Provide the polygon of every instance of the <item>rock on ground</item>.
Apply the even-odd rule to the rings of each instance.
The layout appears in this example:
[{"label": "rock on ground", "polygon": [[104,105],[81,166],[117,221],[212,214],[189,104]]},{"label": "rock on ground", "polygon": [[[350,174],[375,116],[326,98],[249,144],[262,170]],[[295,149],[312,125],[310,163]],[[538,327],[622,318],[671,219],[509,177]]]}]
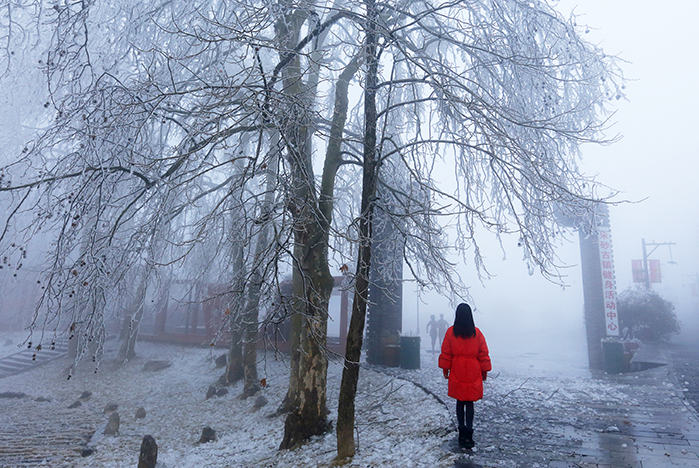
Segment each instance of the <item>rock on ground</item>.
[{"label": "rock on ground", "polygon": [[158,449],[157,444],[154,438],[150,435],[144,436],[141,444],[139,456],[139,460],[137,468],[155,468],[157,463],[157,459]]},{"label": "rock on ground", "polygon": [[120,418],[118,412],[113,412],[110,416],[107,424],[105,428],[103,433],[106,435],[113,435],[118,433],[120,424]]}]

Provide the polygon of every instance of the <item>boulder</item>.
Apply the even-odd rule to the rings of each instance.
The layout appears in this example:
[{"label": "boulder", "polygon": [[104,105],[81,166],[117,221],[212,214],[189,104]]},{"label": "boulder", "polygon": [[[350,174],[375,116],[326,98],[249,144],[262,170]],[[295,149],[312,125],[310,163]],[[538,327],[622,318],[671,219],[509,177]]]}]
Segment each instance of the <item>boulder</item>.
[{"label": "boulder", "polygon": [[149,371],[153,372],[163,370],[167,368],[171,367],[172,363],[162,360],[152,360],[145,363],[141,371]]},{"label": "boulder", "polygon": [[36,402],[49,402],[52,401],[48,398],[42,396],[35,399]]},{"label": "boulder", "polygon": [[210,442],[218,440],[217,439],[217,438],[215,430],[208,426],[207,426],[203,428],[199,443],[206,443]]},{"label": "boulder", "polygon": [[92,392],[88,391],[84,391],[80,396],[79,399],[83,400],[87,400],[88,399],[92,396]]},{"label": "boulder", "polygon": [[215,367],[218,368],[225,367],[227,364],[227,354],[223,354],[221,355],[215,359]]},{"label": "boulder", "polygon": [[135,414],[135,418],[138,419],[144,419],[146,416],[146,411],[144,407],[139,407]]},{"label": "boulder", "polygon": [[206,396],[207,401],[211,397],[215,396],[217,391],[215,387],[214,386],[210,386],[207,391]]},{"label": "boulder", "polygon": [[86,457],[92,455],[97,450],[96,448],[104,436],[103,432],[108,423],[107,420],[102,427],[98,427],[92,434],[89,440],[81,452],[81,456]]},{"label": "boulder", "polygon": [[0,394],[0,398],[10,399],[21,398],[25,397],[27,395],[21,392],[3,392],[1,393]]},{"label": "boulder", "polygon": [[116,411],[118,408],[118,404],[114,403],[108,403],[105,407],[104,409],[104,413],[108,413]]},{"label": "boulder", "polygon": [[76,400],[76,401],[67,407],[70,409],[76,408],[82,406],[82,404],[80,400]]},{"label": "boulder", "polygon": [[139,459],[137,468],[155,468],[157,463],[157,458],[158,448],[155,439],[150,435],[145,435],[142,440],[142,443],[140,448]]},{"label": "boulder", "polygon": [[103,432],[104,435],[113,435],[118,433],[120,424],[120,418],[118,412],[112,412]]},{"label": "boulder", "polygon": [[256,399],[253,406],[254,408],[258,409],[268,404],[268,400],[263,396],[265,395],[259,395]]}]

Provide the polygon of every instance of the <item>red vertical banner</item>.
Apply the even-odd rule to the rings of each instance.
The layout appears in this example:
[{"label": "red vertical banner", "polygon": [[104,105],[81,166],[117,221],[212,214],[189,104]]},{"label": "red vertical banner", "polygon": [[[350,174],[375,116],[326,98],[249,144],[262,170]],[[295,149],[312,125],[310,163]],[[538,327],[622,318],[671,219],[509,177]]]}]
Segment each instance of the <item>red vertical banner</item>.
[{"label": "red vertical banner", "polygon": [[603,290],[605,321],[605,327],[607,336],[619,336],[619,331],[618,314],[617,310],[616,289],[613,259],[611,232],[609,227],[599,227],[598,236]]},{"label": "red vertical banner", "polygon": [[650,283],[661,283],[661,279],[660,260],[648,260],[649,267]]},{"label": "red vertical banner", "polygon": [[632,275],[634,283],[645,283],[645,271],[643,265],[643,260],[632,260]]}]

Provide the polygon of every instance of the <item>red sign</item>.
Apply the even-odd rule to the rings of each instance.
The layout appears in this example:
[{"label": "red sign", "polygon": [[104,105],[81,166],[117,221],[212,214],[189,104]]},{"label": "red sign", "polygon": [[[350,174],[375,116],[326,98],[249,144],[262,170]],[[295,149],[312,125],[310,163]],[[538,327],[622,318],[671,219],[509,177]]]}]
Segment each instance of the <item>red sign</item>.
[{"label": "red sign", "polygon": [[634,283],[645,283],[645,271],[643,267],[643,260],[632,260],[632,274]]},{"label": "red sign", "polygon": [[600,227],[598,234],[600,256],[601,270],[603,281],[603,292],[605,313],[606,329],[607,336],[619,336],[619,328],[617,312],[616,293],[615,278],[613,264],[612,246],[611,233],[609,227]]}]

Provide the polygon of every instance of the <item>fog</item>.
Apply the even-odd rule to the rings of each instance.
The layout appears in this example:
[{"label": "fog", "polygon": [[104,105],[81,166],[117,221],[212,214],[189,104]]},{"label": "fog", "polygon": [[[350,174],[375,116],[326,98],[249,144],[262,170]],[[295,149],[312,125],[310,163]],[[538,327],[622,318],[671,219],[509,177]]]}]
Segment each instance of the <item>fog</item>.
[{"label": "fog", "polygon": [[[533,375],[553,375],[534,391],[548,395],[553,413],[562,400],[551,400],[563,385],[582,395],[612,402],[613,383],[590,383],[578,231],[560,227],[552,270],[541,271],[531,263],[546,264],[550,229],[539,214],[559,211],[591,218],[591,197],[609,200],[617,295],[633,285],[631,262],[642,258],[642,240],[651,245],[648,258],[660,261],[662,282],[651,287],[673,303],[684,327],[679,339],[693,339],[699,329],[699,158],[695,157],[699,72],[699,5],[687,0],[665,4],[643,0],[563,0],[555,4],[564,16],[574,15],[585,39],[605,50],[605,57],[573,40],[570,28],[530,3],[470,3],[451,17],[448,4],[424,14],[444,21],[453,36],[415,21],[416,34],[429,38],[412,51],[400,25],[375,52],[374,9],[367,6],[367,21],[355,21],[355,3],[328,5],[321,15],[309,9],[292,35],[286,3],[238,11],[226,2],[208,5],[229,12],[202,14],[197,3],[165,2],[161,8],[138,1],[88,3],[92,71],[107,83],[128,83],[125,94],[96,99],[113,85],[93,86],[60,34],[51,37],[52,22],[36,22],[32,46],[18,36],[5,36],[0,117],[0,188],[11,206],[0,214],[3,269],[0,273],[0,359],[23,354],[22,368],[9,366],[2,384],[21,402],[4,421],[44,417],[35,404],[54,402],[45,420],[60,421],[74,398],[84,399],[83,420],[99,438],[108,402],[119,401],[124,415],[149,406],[149,421],[129,419],[117,450],[95,438],[80,447],[102,446],[94,458],[109,463],[133,458],[135,435],[152,433],[165,443],[167,466],[202,466],[217,454],[191,443],[203,420],[225,432],[223,456],[252,467],[271,459],[269,466],[297,466],[294,456],[328,458],[330,437],[289,455],[278,450],[281,433],[295,436],[294,419],[261,417],[273,406],[295,412],[315,398],[319,432],[304,434],[305,440],[327,430],[327,413],[336,418],[341,376],[359,368],[359,353],[344,360],[324,358],[341,348],[338,287],[330,299],[329,342],[323,336],[325,295],[333,281],[324,268],[329,249],[331,275],[353,274],[362,238],[358,188],[363,158],[380,148],[382,178],[371,202],[403,222],[412,262],[425,261],[421,280],[445,283],[423,287],[403,268],[402,334],[422,337],[422,366],[402,391],[407,368],[363,367],[358,406],[369,427],[360,464],[385,467],[392,450],[405,459],[421,460],[389,439],[373,418],[392,397],[400,442],[412,443],[418,424],[426,427],[425,451],[440,460],[450,424],[445,383],[425,327],[433,314],[452,323],[457,302],[468,301],[489,346],[494,375],[487,405],[495,408]],[[294,286],[310,299],[293,311],[306,313],[304,340],[296,367],[269,336],[291,332],[280,294],[289,294],[291,265],[300,265]],[[595,137],[600,96],[610,96],[607,138],[612,144],[581,146],[580,180],[570,180],[569,162],[558,153]],[[437,251],[442,232],[432,224],[437,219],[476,238],[466,252]],[[522,427],[493,424],[524,434],[524,420],[515,412],[540,404],[522,393],[511,397],[505,412]],[[294,369],[314,386],[311,398],[286,397]],[[457,263],[456,273],[467,290],[448,296],[447,259]],[[624,96],[618,94],[617,70],[607,56],[616,56],[625,81]],[[368,89],[377,90],[384,109],[371,109]],[[381,351],[397,357],[395,343],[381,337]],[[552,420],[540,417],[530,433],[539,435]],[[37,352],[48,354],[48,342],[56,358],[36,365]],[[374,147],[370,119],[384,126]],[[54,6],[57,25],[73,6]],[[49,93],[43,72],[57,69]],[[45,141],[26,143],[48,128]],[[460,20],[475,30],[461,35]],[[587,176],[600,183],[591,194]],[[25,338],[33,316],[34,337]]]},{"label": "fog", "polygon": [[[699,31],[695,23],[699,8],[695,2],[681,1],[662,4],[662,9],[656,1],[596,0],[581,2],[565,0],[557,7],[564,15],[574,11],[578,23],[590,26],[586,38],[624,61],[622,68],[627,79],[626,99],[617,101],[609,136],[618,134],[622,139],[609,146],[583,145],[581,166],[585,173],[597,175],[599,181],[619,193],[613,198],[619,203],[609,208],[618,294],[632,284],[631,260],[642,258],[641,241],[660,243],[675,242],[671,249],[662,245],[649,257],[661,261],[662,282],[651,287],[675,305],[677,315],[683,323],[683,335],[690,336],[699,329],[699,297],[691,295],[690,284],[699,280],[699,187],[696,181],[699,170],[699,159],[696,155],[696,130],[699,126],[699,94],[696,87],[699,51]],[[562,270],[565,288],[550,283],[537,272],[530,276],[513,239],[505,248],[505,256],[494,241],[485,245],[487,266],[494,277],[480,284],[470,264],[463,265],[461,271],[471,286],[470,293],[477,310],[476,323],[488,338],[493,354],[513,359],[532,353],[556,353],[556,358],[566,357],[572,365],[586,365],[580,256],[577,234],[573,233],[557,252],[569,268]],[[444,313],[446,317],[453,317],[453,304],[435,294],[423,294],[419,310],[423,344],[429,341],[424,329],[430,314]],[[415,333],[417,300],[414,284],[408,282],[404,289],[404,333]]]},{"label": "fog", "polygon": [[[696,112],[699,102],[696,85],[699,32],[693,22],[699,7],[690,1],[672,2],[659,9],[656,2],[623,0],[578,2],[566,0],[557,5],[564,15],[575,13],[578,24],[589,25],[586,39],[603,47],[606,53],[618,56],[627,80],[626,99],[615,102],[616,113],[611,117],[609,136],[620,135],[620,140],[609,146],[587,145],[582,148],[581,168],[617,193],[610,211],[618,293],[632,284],[631,260],[641,258],[641,239],[651,242],[673,242],[672,251],[663,245],[649,257],[661,260],[662,283],[653,285],[654,289],[673,302],[686,330],[698,327],[699,299],[690,295],[690,283],[698,280],[699,236],[699,186],[695,181],[699,168],[699,160],[694,155],[694,135],[699,122]],[[528,272],[515,237],[504,238],[502,247],[487,233],[479,239],[491,278],[480,279],[470,261],[458,269],[469,289],[470,301],[475,307],[477,325],[483,329],[495,352],[506,350],[512,355],[538,351],[544,341],[558,345],[557,336],[566,341],[573,360],[584,357],[584,335],[582,290],[577,233],[570,231],[558,249],[562,285],[549,282],[538,271]],[[34,68],[31,75],[18,74],[7,82],[10,90],[2,98],[6,120],[0,134],[4,147],[15,148],[33,129],[18,122],[32,122],[32,115],[40,115],[42,107],[40,77]],[[424,329],[430,315],[443,313],[450,321],[455,303],[434,291],[417,291],[416,284],[407,277],[403,296],[403,333],[423,335],[423,346],[429,343]],[[329,326],[331,335],[337,328],[338,296],[332,296],[333,321]],[[27,81],[37,85],[35,89],[27,88]]]}]

